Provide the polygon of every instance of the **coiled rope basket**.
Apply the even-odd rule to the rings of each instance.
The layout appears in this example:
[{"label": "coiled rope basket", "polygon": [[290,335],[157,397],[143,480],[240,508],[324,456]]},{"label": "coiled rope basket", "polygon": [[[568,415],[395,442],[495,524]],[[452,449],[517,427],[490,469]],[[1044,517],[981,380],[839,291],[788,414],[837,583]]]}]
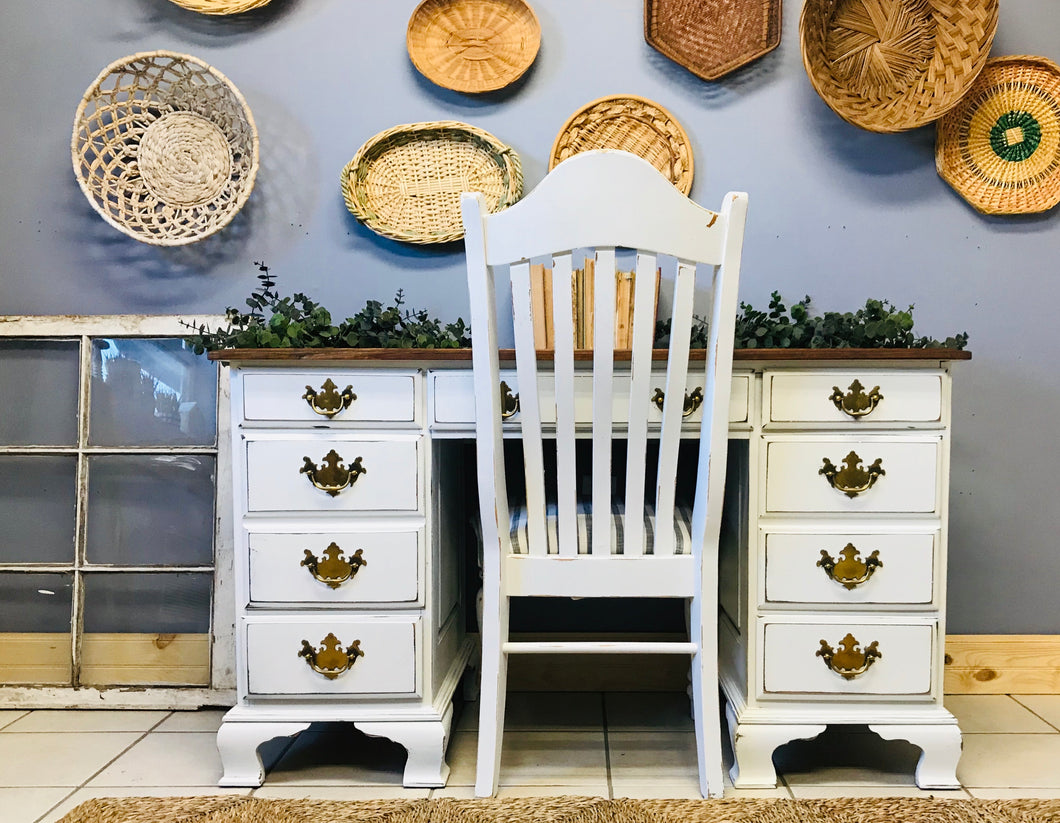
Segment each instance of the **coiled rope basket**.
[{"label": "coiled rope basket", "polygon": [[240,210],[251,193],[259,166],[259,139],[251,112],[237,88],[220,72],[193,56],[165,51],[136,53],[107,65],[86,92],[75,114],[71,151],[74,172],[85,196],[104,220],[127,235],[145,243],[162,246],[178,246],[202,240],[226,226]]},{"label": "coiled rope basket", "polygon": [[237,14],[260,8],[268,4],[271,0],[170,0],[175,4],[185,9],[203,14],[219,16]]}]

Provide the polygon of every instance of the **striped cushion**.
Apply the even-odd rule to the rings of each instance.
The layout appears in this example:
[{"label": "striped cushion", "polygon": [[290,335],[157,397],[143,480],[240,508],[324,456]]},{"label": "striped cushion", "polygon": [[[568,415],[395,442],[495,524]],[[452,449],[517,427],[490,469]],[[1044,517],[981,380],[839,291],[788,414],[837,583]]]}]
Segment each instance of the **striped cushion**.
[{"label": "striped cushion", "polygon": [[[528,536],[527,511],[526,507],[513,507],[511,511],[510,534],[514,553],[520,554],[527,553]],[[691,518],[691,508],[678,505],[675,509],[674,531],[676,555],[689,553],[691,544],[690,532]],[[591,554],[592,529],[591,506],[587,503],[578,503],[576,521],[579,554]],[[610,521],[612,554],[624,554],[624,507],[621,503],[613,505]],[[549,554],[558,554],[558,517],[556,504],[547,504],[546,509],[546,530]],[[653,554],[655,527],[655,514],[652,505],[644,508],[644,540],[643,553]]]}]

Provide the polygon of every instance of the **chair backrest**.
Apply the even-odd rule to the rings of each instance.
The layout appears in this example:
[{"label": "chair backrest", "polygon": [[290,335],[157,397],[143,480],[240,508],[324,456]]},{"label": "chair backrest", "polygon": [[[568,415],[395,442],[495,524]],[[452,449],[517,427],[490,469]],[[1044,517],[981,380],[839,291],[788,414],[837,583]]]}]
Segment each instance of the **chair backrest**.
[{"label": "chair backrest", "polygon": [[[747,198],[743,193],[726,194],[720,213],[704,209],[684,196],[648,162],[621,151],[592,151],[573,156],[556,167],[528,196],[507,210],[489,215],[482,194],[465,193],[462,198],[472,327],[477,429],[478,475],[484,544],[511,553],[498,354],[497,277],[510,277],[523,455],[529,553],[547,552],[546,493],[557,514],[551,553],[611,555],[612,476],[614,440],[626,440],[624,495],[630,513],[643,511],[646,477],[656,477],[654,555],[674,553],[672,522],[697,270],[710,275],[709,344],[705,359],[699,463],[690,537],[693,549],[717,538],[724,478],[737,289]],[[651,387],[657,274],[661,257],[674,258],[670,337],[660,429],[657,465],[646,466],[652,401]],[[590,355],[592,368],[590,545],[579,545],[576,450],[576,433],[586,433],[575,413],[575,374],[583,375]],[[575,353],[572,279],[582,249],[595,256],[592,353]],[[615,353],[616,249],[634,250],[632,346]],[[532,261],[543,259],[551,274],[551,304],[543,306],[555,334],[551,359],[535,349],[534,323],[542,309],[530,279],[541,271]],[[640,516],[625,518],[624,554],[642,553],[644,523]],[[554,459],[543,419],[551,420],[555,404]]]}]

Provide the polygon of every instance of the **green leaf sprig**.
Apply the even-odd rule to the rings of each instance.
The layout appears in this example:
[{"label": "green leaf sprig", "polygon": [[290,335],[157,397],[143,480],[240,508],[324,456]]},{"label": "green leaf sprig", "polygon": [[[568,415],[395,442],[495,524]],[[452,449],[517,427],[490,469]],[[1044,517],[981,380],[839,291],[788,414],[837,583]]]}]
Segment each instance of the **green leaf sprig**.
[{"label": "green leaf sprig", "polygon": [[[779,292],[773,291],[768,308],[764,311],[742,302],[736,320],[735,349],[773,348],[941,348],[963,350],[969,341],[967,332],[953,335],[941,341],[927,336],[918,336],[913,333],[913,305],[902,311],[888,300],[868,299],[865,306],[853,312],[827,312],[816,316],[810,313],[811,298],[807,296],[787,308]],[[708,324],[704,318],[696,317],[692,331],[692,348],[705,348],[708,341]],[[655,344],[665,346],[669,341],[670,320],[657,322]]]},{"label": "green leaf sprig", "polygon": [[196,354],[229,348],[463,348],[471,345],[470,328],[459,317],[455,323],[444,324],[425,311],[404,309],[404,293],[398,289],[392,306],[384,307],[380,301],[369,300],[359,312],[336,325],[328,310],[302,293],[283,298],[276,289],[276,280],[265,263],[257,263],[259,285],[245,301],[249,312],[229,307],[225,312],[226,326],[211,330],[204,324],[183,324],[195,332],[184,339]]}]

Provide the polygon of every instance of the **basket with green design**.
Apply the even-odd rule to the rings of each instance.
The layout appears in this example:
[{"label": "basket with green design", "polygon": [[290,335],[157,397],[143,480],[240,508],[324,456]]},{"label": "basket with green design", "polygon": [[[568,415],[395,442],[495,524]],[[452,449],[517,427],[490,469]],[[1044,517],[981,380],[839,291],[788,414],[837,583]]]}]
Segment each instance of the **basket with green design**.
[{"label": "basket with green design", "polygon": [[1039,213],[1060,204],[1060,66],[1047,58],[1030,56],[1007,56],[990,60],[965,98],[937,124],[936,165],[939,175],[980,212],[991,214]]}]

